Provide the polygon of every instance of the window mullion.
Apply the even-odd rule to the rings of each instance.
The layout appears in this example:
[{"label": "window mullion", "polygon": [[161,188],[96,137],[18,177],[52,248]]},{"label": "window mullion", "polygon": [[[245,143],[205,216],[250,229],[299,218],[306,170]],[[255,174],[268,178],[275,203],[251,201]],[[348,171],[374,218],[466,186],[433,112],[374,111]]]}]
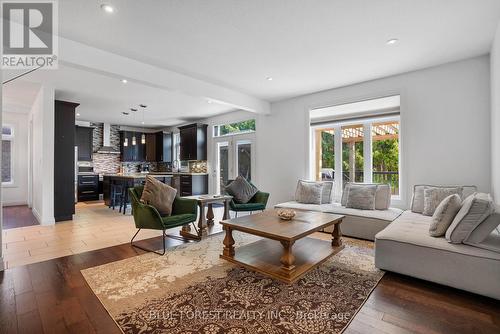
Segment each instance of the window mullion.
[{"label": "window mullion", "polygon": [[373,166],[372,159],[372,134],[371,136],[372,128],[372,123],[365,123],[363,126],[364,137],[363,138],[363,146],[364,168],[364,183],[372,183],[372,164]]},{"label": "window mullion", "polygon": [[334,175],[335,187],[334,200],[339,202],[341,197],[343,188],[342,173],[342,130],[340,125],[334,127],[334,154],[335,158],[334,165],[335,174]]}]

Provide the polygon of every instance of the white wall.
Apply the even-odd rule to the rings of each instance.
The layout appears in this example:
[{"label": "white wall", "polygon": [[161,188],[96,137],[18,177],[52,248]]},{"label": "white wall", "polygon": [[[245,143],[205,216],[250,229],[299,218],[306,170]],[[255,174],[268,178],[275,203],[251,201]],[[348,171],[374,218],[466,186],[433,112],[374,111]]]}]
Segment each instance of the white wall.
[{"label": "white wall", "polygon": [[401,94],[402,201],[397,206],[406,207],[411,195],[411,185],[420,183],[443,184],[473,184],[478,186],[481,191],[491,192],[490,125],[490,68],[488,55],[431,68],[308,95],[272,104],[271,115],[261,115],[257,135],[257,170],[259,177],[259,188],[271,192],[270,205],[292,199],[298,178],[306,178],[309,174],[309,140],[308,111],[313,108],[397,94]]},{"label": "white wall", "polygon": [[12,149],[12,173],[13,183],[14,184],[2,187],[2,206],[15,205],[23,205],[27,203],[28,195],[28,164],[29,160],[28,141],[28,121],[29,115],[25,113],[14,113],[4,109],[2,117],[4,124],[8,124],[13,126],[14,130],[14,135]]},{"label": "white wall", "polygon": [[49,86],[42,86],[33,104],[30,114],[30,119],[33,125],[32,144],[33,151],[32,154],[32,185],[33,213],[42,225],[55,224],[54,215],[54,89]]},{"label": "white wall", "polygon": [[500,25],[499,23],[493,43],[491,51],[491,129],[491,154],[492,188],[493,196],[495,200],[497,208],[500,208]]}]

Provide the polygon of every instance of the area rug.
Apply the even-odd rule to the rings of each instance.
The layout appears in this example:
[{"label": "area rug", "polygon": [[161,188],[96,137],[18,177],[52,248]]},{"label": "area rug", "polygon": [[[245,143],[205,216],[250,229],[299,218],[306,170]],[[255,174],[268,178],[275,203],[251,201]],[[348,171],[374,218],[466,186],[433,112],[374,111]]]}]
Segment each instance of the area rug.
[{"label": "area rug", "polygon": [[[382,277],[384,273],[374,268],[373,243],[344,238],[345,249],[337,254],[293,284],[289,285],[219,259],[222,248],[223,235],[216,235],[200,242],[184,244],[168,250],[164,257],[150,253],[92,268],[81,271],[92,290],[124,333],[228,333],[233,334],[256,333],[276,334],[281,333],[340,333],[345,328]],[[257,241],[258,237],[234,232],[235,247]],[[316,232],[315,237],[323,239],[332,236]]]}]

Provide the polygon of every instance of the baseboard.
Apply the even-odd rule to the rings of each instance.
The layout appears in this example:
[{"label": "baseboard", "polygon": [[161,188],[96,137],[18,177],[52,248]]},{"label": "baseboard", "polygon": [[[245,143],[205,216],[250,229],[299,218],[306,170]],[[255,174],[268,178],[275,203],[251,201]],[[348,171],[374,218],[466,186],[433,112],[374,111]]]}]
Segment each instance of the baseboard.
[{"label": "baseboard", "polygon": [[2,205],[3,207],[14,206],[27,205],[27,202],[25,201],[12,201],[8,202],[2,201]]}]

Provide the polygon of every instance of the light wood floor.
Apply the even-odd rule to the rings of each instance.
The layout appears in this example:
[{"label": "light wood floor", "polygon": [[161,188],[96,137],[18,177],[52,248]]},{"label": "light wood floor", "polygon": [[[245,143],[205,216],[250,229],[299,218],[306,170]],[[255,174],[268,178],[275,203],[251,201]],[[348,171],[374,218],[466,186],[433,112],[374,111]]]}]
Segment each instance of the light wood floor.
[{"label": "light wood floor", "polygon": [[[6,268],[10,268],[60,257],[113,246],[129,242],[136,230],[131,214],[124,215],[106,207],[102,202],[88,202],[86,203],[78,203],[76,207],[76,213],[73,221],[62,222],[49,226],[29,226],[4,230],[2,242],[4,260]],[[161,231],[143,230],[138,235],[137,240],[161,236]],[[177,230],[172,229],[167,233],[178,234]]]}]

